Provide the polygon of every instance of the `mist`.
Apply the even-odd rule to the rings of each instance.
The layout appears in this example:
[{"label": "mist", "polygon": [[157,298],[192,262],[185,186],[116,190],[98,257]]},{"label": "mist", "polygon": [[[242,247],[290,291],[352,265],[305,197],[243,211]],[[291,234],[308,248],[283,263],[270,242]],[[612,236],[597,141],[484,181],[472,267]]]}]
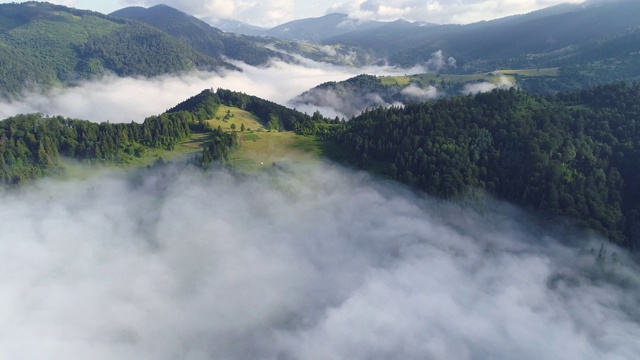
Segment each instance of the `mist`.
[{"label": "mist", "polygon": [[465,84],[464,88],[460,93],[464,95],[481,93],[482,92],[489,92],[495,89],[508,89],[517,86],[516,83],[509,78],[505,76],[500,76],[498,83],[496,83],[485,81],[474,83]]},{"label": "mist", "polygon": [[272,167],[258,175],[236,176],[222,170],[205,173],[169,167],[135,172],[103,172],[82,180],[42,180],[26,188],[0,193],[0,250],[2,254],[0,292],[0,359],[240,359],[632,359],[640,356],[640,293],[637,265],[621,250],[606,244],[607,255],[596,257],[603,240],[563,225],[538,224],[532,216],[512,206],[479,196],[477,200],[456,204],[439,201],[361,172],[323,163]]},{"label": "mist", "polygon": [[[275,59],[267,67],[254,67],[241,62],[230,61],[243,70],[242,72],[235,71],[207,72],[198,71],[147,78],[143,77],[119,77],[112,74],[96,79],[80,81],[67,88],[37,89],[30,89],[11,99],[0,104],[0,119],[23,113],[39,113],[91,120],[98,122],[106,121],[115,122],[142,122],[145,117],[159,114],[207,88],[223,88],[247,93],[287,106],[292,98],[317,85],[330,81],[342,81],[364,72],[371,74],[386,75],[410,71],[420,72],[421,68],[405,69],[396,69],[391,66],[355,68],[336,66],[297,57],[298,63],[293,65]],[[319,108],[308,107],[303,110],[312,113]],[[334,116],[335,112],[327,109],[327,116]]]},{"label": "mist", "polygon": [[401,90],[401,94],[402,94],[409,98],[420,101],[427,101],[436,99],[441,96],[437,88],[431,85],[423,88],[415,84],[411,84]]}]

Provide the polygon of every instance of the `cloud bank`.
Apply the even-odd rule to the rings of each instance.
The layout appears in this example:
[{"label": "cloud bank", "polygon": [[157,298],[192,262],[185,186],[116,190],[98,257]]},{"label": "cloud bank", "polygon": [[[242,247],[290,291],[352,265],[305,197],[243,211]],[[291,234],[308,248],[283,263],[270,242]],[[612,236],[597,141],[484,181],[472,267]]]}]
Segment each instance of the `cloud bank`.
[{"label": "cloud bank", "polygon": [[[0,104],[0,120],[21,113],[40,113],[92,120],[118,122],[142,121],[145,117],[158,114],[207,88],[222,88],[243,92],[285,105],[294,97],[311,88],[328,81],[343,81],[364,71],[373,74],[387,75],[409,70],[386,67],[350,68],[318,63],[298,57],[300,64],[289,64],[279,61],[273,61],[269,67],[254,67],[238,62],[233,63],[242,68],[243,72],[229,71],[223,73],[195,72],[151,78],[137,77],[123,78],[111,75],[89,81],[82,81],[71,87],[48,90],[28,91],[13,99]],[[316,108],[309,108],[311,114]],[[411,71],[421,70],[417,68]]]},{"label": "cloud bank", "polygon": [[437,89],[433,86],[428,86],[423,88],[415,84],[411,84],[401,90],[401,94],[411,99],[419,101],[425,101],[437,99],[440,95]]},{"label": "cloud bank", "polygon": [[[139,77],[129,77],[125,78],[109,75],[93,80],[81,81],[71,87],[45,90],[29,90],[11,100],[0,103],[0,119],[23,113],[41,113],[95,121],[126,122],[141,122],[145,117],[159,114],[207,88],[223,88],[241,92],[260,97],[287,106],[296,106],[289,103],[296,96],[320,84],[331,81],[342,81],[362,73],[378,75],[393,75],[425,72],[426,68],[417,66],[406,70],[389,66],[375,66],[356,68],[338,66],[314,61],[296,55],[297,64],[289,64],[275,59],[266,67],[255,67],[236,61],[230,61],[244,71],[206,72],[194,72],[161,76],[151,78]],[[297,108],[310,114],[319,108],[325,116],[333,117],[339,114],[329,107],[307,106]]]},{"label": "cloud bank", "polygon": [[495,89],[507,89],[518,86],[517,84],[509,78],[505,76],[500,76],[499,81],[496,83],[484,81],[476,83],[470,83],[465,85],[463,89],[460,93],[464,95],[481,93],[482,92],[489,92]]},{"label": "cloud bank", "polygon": [[[632,359],[640,356],[640,331],[638,269],[622,251],[612,248],[599,264],[587,249],[601,245],[597,239],[588,242],[580,232],[544,229],[528,220],[526,214],[505,204],[484,202],[456,205],[435,201],[359,173],[328,165],[311,165],[298,168],[275,168],[260,175],[238,178],[222,171],[207,173],[165,170],[135,175],[106,173],[83,180],[39,182],[31,188],[0,194],[0,216],[4,221],[0,239],[2,281],[0,285],[0,359],[217,359],[600,359]],[[588,243],[586,251],[573,243]]]}]

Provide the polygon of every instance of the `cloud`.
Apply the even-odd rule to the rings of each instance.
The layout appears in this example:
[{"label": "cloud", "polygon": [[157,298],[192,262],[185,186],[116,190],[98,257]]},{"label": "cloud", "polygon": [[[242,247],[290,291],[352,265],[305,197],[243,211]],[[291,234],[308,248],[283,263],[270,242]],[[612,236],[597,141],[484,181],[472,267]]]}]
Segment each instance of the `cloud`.
[{"label": "cloud", "polygon": [[476,83],[472,83],[466,84],[461,92],[461,94],[465,95],[470,94],[476,94],[482,92],[489,92],[495,89],[508,89],[517,86],[511,79],[505,76],[500,76],[498,83],[494,83],[485,81]]},{"label": "cloud", "polygon": [[411,84],[401,90],[401,94],[413,99],[421,101],[426,101],[435,99],[441,96],[438,91],[434,86],[429,86],[425,88],[422,88],[415,84]]},{"label": "cloud", "polygon": [[123,4],[132,5],[152,6],[162,4],[170,6],[197,17],[202,18],[207,17],[220,19],[227,18],[233,18],[238,19],[246,23],[263,26],[275,26],[294,19],[294,0],[243,1],[231,0],[123,0]]},{"label": "cloud", "polygon": [[397,0],[393,1],[381,0],[358,0],[338,5],[334,5],[334,9],[348,10],[352,18],[390,21],[401,19],[445,24],[452,23],[468,23],[526,13],[563,3],[583,3],[585,0],[571,0],[567,1],[549,0],[532,0],[524,1],[502,0],[436,0],[425,1],[417,0]]},{"label": "cloud", "polygon": [[426,61],[424,66],[426,70],[426,72],[431,73],[437,73],[447,68],[455,68],[457,62],[455,58],[451,57],[445,58],[444,54],[443,54],[442,50],[438,50],[432,54],[430,58]]},{"label": "cloud", "polygon": [[330,117],[349,118],[359,114],[367,109],[372,109],[380,107],[389,107],[394,105],[384,100],[381,95],[375,92],[364,92],[358,93],[358,90],[349,85],[338,84],[330,88],[316,88],[309,91],[294,99],[292,105],[300,111],[305,111],[318,108],[324,115]]},{"label": "cloud", "polygon": [[[222,88],[243,92],[288,106],[290,100],[302,93],[320,84],[331,81],[342,81],[364,72],[380,75],[387,75],[411,72],[419,73],[425,70],[419,67],[411,69],[398,69],[390,67],[377,67],[351,68],[319,63],[296,56],[298,64],[290,64],[277,60],[272,61],[269,67],[253,67],[237,61],[231,61],[244,71],[227,71],[219,73],[207,72],[193,72],[148,78],[142,77],[131,77],[123,78],[111,75],[96,79],[79,82],[72,87],[43,90],[29,90],[10,100],[0,104],[0,120],[21,113],[41,113],[96,121],[127,122],[141,122],[145,117],[158,114],[207,88]],[[314,112],[317,108],[309,107],[305,111]],[[336,113],[329,111],[327,115],[333,117]]]},{"label": "cloud", "polygon": [[[421,88],[415,85],[411,85],[400,90],[390,87],[383,89],[360,88],[349,83],[340,83],[329,86],[314,88],[291,100],[291,106],[303,111],[319,109],[324,115],[330,117],[349,118],[357,115],[368,109],[380,107],[403,106],[403,96],[408,97],[410,101],[422,101],[435,99],[440,96],[437,89],[432,86]],[[370,67],[362,69],[366,73],[380,75],[403,75],[412,74],[435,73],[455,66],[456,61],[453,57],[446,58],[442,51],[435,51],[424,64],[409,69],[385,67]]]},{"label": "cloud", "polygon": [[172,168],[135,174],[106,172],[83,180],[42,181],[27,189],[1,193],[0,271],[1,359],[75,358],[110,359],[381,359],[515,359],[631,359],[640,356],[638,302],[638,269],[624,252],[609,245],[608,253],[617,252],[618,263],[609,256],[599,265],[588,249],[600,245],[599,239],[587,239],[577,230],[538,226],[517,208],[490,201],[457,205],[433,200],[363,174],[326,164],[282,167],[252,176],[236,177],[221,170],[205,174]]},{"label": "cloud", "polygon": [[324,0],[311,3],[298,0],[238,1],[224,0],[126,0],[122,4],[150,6],[160,4],[166,4],[198,17],[233,18],[250,24],[271,27],[290,21],[302,18],[316,17],[333,12],[347,13],[354,19],[389,21],[400,19],[438,23],[467,23],[526,13],[562,3],[583,3],[585,0],[529,0],[525,1],[503,0],[390,0],[360,0],[346,1]]}]

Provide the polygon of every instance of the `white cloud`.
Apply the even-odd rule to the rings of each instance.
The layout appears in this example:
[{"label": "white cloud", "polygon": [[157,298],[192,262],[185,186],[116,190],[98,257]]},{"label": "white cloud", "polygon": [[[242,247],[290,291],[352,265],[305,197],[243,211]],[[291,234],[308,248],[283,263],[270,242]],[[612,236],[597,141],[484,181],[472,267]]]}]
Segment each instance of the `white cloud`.
[{"label": "white cloud", "polygon": [[501,76],[497,84],[495,83],[485,81],[477,83],[472,83],[466,84],[461,92],[461,94],[465,95],[470,94],[476,94],[482,92],[489,92],[495,89],[508,89],[516,86],[516,84],[509,78],[505,76]]},{"label": "white cloud", "polygon": [[200,18],[234,18],[246,23],[263,26],[274,26],[294,19],[296,15],[294,11],[294,0],[245,1],[227,0],[124,0],[123,3],[130,5],[136,5],[151,6],[161,4],[168,5],[187,13]]},{"label": "white cloud", "polygon": [[435,23],[466,23],[499,18],[507,16],[526,13],[562,3],[583,3],[585,0],[528,0],[524,1],[504,0],[397,0],[390,1],[384,0],[356,0],[349,2],[333,5],[329,10],[346,12],[355,18],[389,21],[403,18],[412,21],[421,21]]},{"label": "white cloud", "polygon": [[529,223],[525,214],[512,207],[488,201],[482,209],[431,200],[364,175],[328,165],[289,167],[239,179],[221,171],[206,174],[171,169],[134,175],[104,173],[84,180],[42,181],[25,191],[0,192],[0,216],[3,220],[0,244],[2,281],[0,285],[0,359],[157,359],[429,359],[635,359],[640,355],[637,301],[639,294],[638,267],[618,248],[619,263],[597,264],[593,255],[569,244],[575,241],[597,248],[601,242],[583,239],[579,231],[568,231],[575,239]]},{"label": "white cloud", "polygon": [[[102,78],[80,82],[73,87],[34,91],[27,91],[11,100],[0,104],[0,119],[22,113],[31,113],[38,112],[50,115],[58,115],[95,121],[128,122],[132,121],[141,122],[145,117],[158,114],[207,88],[222,88],[243,92],[285,105],[293,98],[315,86],[330,81],[342,81],[364,72],[371,74],[386,75],[412,72],[417,73],[424,72],[423,68],[399,69],[384,67],[350,68],[318,63],[297,56],[298,64],[289,64],[279,61],[274,61],[267,67],[253,67],[240,62],[232,62],[237,66],[241,67],[244,71],[227,71],[223,73],[196,72],[147,78],[125,78],[109,75]],[[304,111],[313,112],[316,108],[305,108]],[[336,112],[327,112],[328,116],[334,117]]]},{"label": "white cloud", "polygon": [[270,27],[301,18],[316,17],[331,12],[340,12],[350,14],[352,18],[391,21],[401,18],[412,21],[419,21],[439,23],[467,23],[524,13],[563,3],[583,3],[584,0],[429,0],[359,0],[347,1],[325,0],[313,2],[298,0],[233,1],[228,0],[124,0],[123,4],[148,6],[163,3],[199,17],[233,18],[249,24]]},{"label": "white cloud", "polygon": [[415,84],[411,84],[400,91],[402,94],[415,100],[422,101],[432,100],[438,98],[440,95],[437,89],[433,86],[429,86],[425,88],[422,88]]},{"label": "white cloud", "polygon": [[[349,1],[323,0],[313,2],[298,0],[238,0],[111,0],[105,1],[83,0],[51,0],[52,3],[109,13],[126,6],[151,6],[163,3],[198,17],[217,18],[233,18],[249,24],[270,27],[301,18],[317,17],[332,12],[340,12],[350,14],[352,18],[391,21],[401,18],[412,21],[419,21],[439,23],[467,23],[524,13],[563,3],[584,3],[584,0],[417,0],[353,0]],[[14,2],[12,0],[0,0],[0,3]],[[600,2],[612,0],[591,0],[590,2]]]}]

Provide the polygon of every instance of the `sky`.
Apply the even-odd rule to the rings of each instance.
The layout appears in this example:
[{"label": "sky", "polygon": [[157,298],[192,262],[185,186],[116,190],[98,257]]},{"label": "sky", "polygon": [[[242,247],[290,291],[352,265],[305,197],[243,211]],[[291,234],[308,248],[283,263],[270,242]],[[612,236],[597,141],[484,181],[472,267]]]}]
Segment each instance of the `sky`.
[{"label": "sky", "polygon": [[[235,71],[205,72],[197,71],[180,74],[168,74],[150,78],[142,77],[120,77],[110,74],[97,79],[82,80],[69,87],[40,89],[29,88],[11,99],[0,101],[0,119],[23,113],[41,113],[95,121],[126,122],[142,122],[145,117],[159,114],[205,89],[212,88],[222,88],[247,93],[311,114],[319,108],[315,105],[290,104],[291,100],[306,91],[320,84],[330,81],[342,81],[355,76],[363,72],[375,75],[394,75],[403,74],[408,71],[418,73],[427,71],[420,66],[412,69],[396,69],[392,67],[378,66],[359,68],[351,68],[316,62],[298,57],[299,63],[291,64],[276,60],[272,60],[268,67],[255,67],[236,61],[230,61],[235,65],[242,68],[243,72]],[[332,118],[336,116],[348,118],[352,113],[344,112],[336,103],[331,106],[319,109],[324,115]],[[372,107],[392,105],[384,103],[372,103]],[[358,99],[349,98],[356,103]]]},{"label": "sky", "polygon": [[[333,12],[349,13],[353,18],[386,21],[402,19],[435,23],[469,23],[482,20],[487,20],[525,13],[562,3],[582,3],[586,0],[349,0],[345,1],[335,0],[217,0],[50,0],[50,2],[78,8],[108,13],[127,6],[151,6],[159,4],[166,4],[198,17],[219,18],[230,18],[257,26],[272,27],[296,19],[321,16]],[[2,0],[0,3],[15,2],[12,0]]]}]

